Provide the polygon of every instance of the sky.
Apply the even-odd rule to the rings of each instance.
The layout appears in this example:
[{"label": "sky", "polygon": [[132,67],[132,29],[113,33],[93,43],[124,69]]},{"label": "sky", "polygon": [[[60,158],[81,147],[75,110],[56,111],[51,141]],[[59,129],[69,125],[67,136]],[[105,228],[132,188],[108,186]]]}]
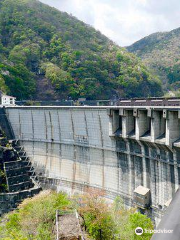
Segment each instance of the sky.
[{"label": "sky", "polygon": [[142,38],[153,33],[161,31],[169,31],[176,28],[180,27],[180,0],[40,0],[40,1],[56,8],[60,10],[71,14],[79,19],[101,31],[102,33],[121,46],[128,46]]}]

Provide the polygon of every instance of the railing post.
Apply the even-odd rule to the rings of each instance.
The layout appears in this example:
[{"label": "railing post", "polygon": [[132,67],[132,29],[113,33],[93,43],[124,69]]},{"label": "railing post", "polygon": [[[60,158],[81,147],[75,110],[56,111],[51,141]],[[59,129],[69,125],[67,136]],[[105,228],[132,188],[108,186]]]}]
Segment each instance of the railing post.
[{"label": "railing post", "polygon": [[56,240],[59,240],[59,217],[58,210],[56,210]]}]

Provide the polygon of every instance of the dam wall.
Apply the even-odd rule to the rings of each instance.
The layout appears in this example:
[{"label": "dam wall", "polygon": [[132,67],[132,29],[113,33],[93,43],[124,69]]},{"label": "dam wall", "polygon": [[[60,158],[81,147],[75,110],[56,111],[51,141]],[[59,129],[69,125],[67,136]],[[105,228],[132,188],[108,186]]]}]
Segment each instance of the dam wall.
[{"label": "dam wall", "polygon": [[[148,108],[142,107],[130,107],[6,107],[6,113],[15,135],[15,138],[20,141],[43,183],[53,188],[66,191],[71,194],[91,188],[103,189],[108,198],[113,199],[117,196],[121,196],[127,206],[137,206],[140,211],[148,215],[157,223],[158,223],[169,203],[179,186],[180,180],[180,116],[178,108],[172,108],[160,107]],[[150,198],[148,204],[144,205],[141,202],[148,198],[144,194],[145,190],[150,193]],[[143,187],[142,193],[135,199],[136,190],[139,186]]]}]

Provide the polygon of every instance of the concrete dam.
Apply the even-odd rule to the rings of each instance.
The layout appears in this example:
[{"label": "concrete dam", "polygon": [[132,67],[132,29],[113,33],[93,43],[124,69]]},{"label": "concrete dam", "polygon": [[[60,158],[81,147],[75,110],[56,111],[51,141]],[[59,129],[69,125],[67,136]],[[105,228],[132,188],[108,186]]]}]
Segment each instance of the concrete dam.
[{"label": "concrete dam", "polygon": [[180,111],[179,107],[145,106],[139,106],[133,107],[129,106],[93,107],[19,107],[15,107],[6,107],[5,111],[14,133],[15,139],[20,141],[32,163],[40,179],[43,186],[49,187],[65,191],[71,194],[85,191],[89,188],[104,189],[107,198],[114,199],[117,195],[123,199],[126,206],[136,206],[141,212],[146,214],[152,218],[157,225],[179,186],[180,180]]}]

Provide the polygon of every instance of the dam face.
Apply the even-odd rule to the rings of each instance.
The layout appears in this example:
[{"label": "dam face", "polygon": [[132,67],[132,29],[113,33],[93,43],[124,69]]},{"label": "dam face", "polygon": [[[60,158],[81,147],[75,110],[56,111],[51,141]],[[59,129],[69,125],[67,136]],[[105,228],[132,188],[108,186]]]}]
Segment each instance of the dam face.
[{"label": "dam face", "polygon": [[178,108],[174,107],[156,107],[150,108],[141,106],[136,108],[130,107],[6,107],[6,113],[14,132],[16,139],[20,141],[32,163],[43,185],[72,193],[85,191],[89,188],[104,189],[107,198],[113,199],[117,196],[121,196],[127,206],[137,206],[140,211],[148,215],[157,223],[158,223],[169,203],[179,186],[180,180],[180,116]]}]

